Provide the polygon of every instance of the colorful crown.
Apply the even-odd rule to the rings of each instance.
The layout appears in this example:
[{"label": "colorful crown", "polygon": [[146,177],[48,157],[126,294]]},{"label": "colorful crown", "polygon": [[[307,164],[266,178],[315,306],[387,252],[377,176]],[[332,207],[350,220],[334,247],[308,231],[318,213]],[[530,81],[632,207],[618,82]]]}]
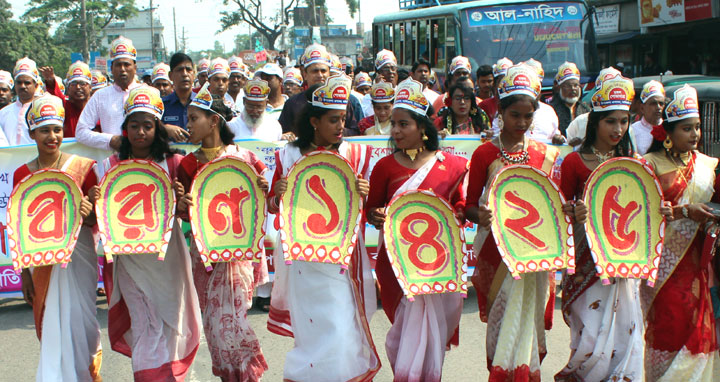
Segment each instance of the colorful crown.
[{"label": "colorful crown", "polygon": [[370,92],[371,98],[373,102],[384,103],[393,101],[395,97],[395,91],[391,83],[381,81],[373,85]]},{"label": "colorful crown", "polygon": [[352,82],[350,78],[342,74],[329,77],[324,84],[315,90],[312,95],[312,105],[326,109],[345,110],[349,101],[351,85]]},{"label": "colorful crown", "polygon": [[142,85],[131,90],[124,105],[124,115],[125,117],[136,112],[146,112],[151,114],[158,118],[161,118],[164,111],[164,105],[159,91],[155,88],[146,85]]},{"label": "colorful crown", "polygon": [[92,72],[91,83],[92,90],[95,90],[103,88],[107,86],[108,86],[108,81],[105,75],[101,72],[97,70],[93,70]]},{"label": "colorful crown", "polygon": [[12,76],[9,72],[2,70],[0,70],[0,83],[3,83],[7,85],[11,88],[15,87],[14,86],[14,81]]},{"label": "colorful crown", "polygon": [[506,75],[508,69],[514,65],[513,62],[506,57],[502,57],[504,58],[499,59],[496,64],[493,65],[493,76],[495,77],[502,76]]},{"label": "colorful crown", "polygon": [[13,71],[13,77],[16,82],[19,76],[24,75],[30,76],[36,83],[40,83],[40,76],[35,62],[27,57],[25,57],[18,60]]},{"label": "colorful crown", "polygon": [[527,95],[531,97],[536,98],[540,92],[541,88],[541,84],[539,78],[535,69],[527,65],[519,64],[510,67],[501,81],[498,86],[498,92],[500,100],[511,95],[522,94]]},{"label": "colorful crown", "polygon": [[209,90],[209,82],[206,82],[197,94],[192,100],[188,106],[194,106],[206,110],[211,110],[213,100],[212,95]]},{"label": "colorful crown", "polygon": [[569,80],[574,79],[580,81],[580,72],[576,65],[576,64],[566,61],[558,67],[558,71],[556,75],[555,80],[558,85],[563,83]]},{"label": "colorful crown", "polygon": [[31,131],[44,126],[53,125],[58,125],[62,126],[64,124],[65,112],[62,99],[59,98],[50,94],[46,94],[33,100],[26,114],[26,121],[28,126]]},{"label": "colorful crown", "polygon": [[207,58],[203,58],[198,61],[197,68],[198,74],[201,73],[207,73],[209,69],[211,61]]},{"label": "colorful crown", "polygon": [[542,63],[532,58],[528,60],[523,62],[524,64],[533,68],[536,72],[538,76],[541,83],[542,83],[545,74],[544,70],[542,66]]},{"label": "colorful crown", "polygon": [[232,55],[228,60],[228,64],[230,69],[230,73],[236,73],[240,74],[245,75],[244,71],[245,71],[244,67],[245,65],[242,59],[242,58]]},{"label": "colorful crown", "polygon": [[337,55],[331,54],[331,63],[330,70],[332,74],[339,74],[344,73],[342,64],[339,57]]},{"label": "colorful crown", "polygon": [[163,79],[171,82],[169,75],[170,71],[169,65],[162,63],[157,63],[153,68],[151,79],[152,83],[153,83],[157,80]]},{"label": "colorful crown", "polygon": [[347,67],[354,68],[354,64],[352,59],[348,57],[341,57],[340,60],[343,72],[346,71]]},{"label": "colorful crown", "polygon": [[257,78],[247,81],[244,90],[244,95],[246,99],[253,101],[260,101],[267,100],[268,96],[270,92],[270,88],[267,81],[266,81]]},{"label": "colorful crown", "polygon": [[317,63],[321,63],[327,65],[330,67],[332,63],[331,57],[325,46],[318,44],[312,44],[307,47],[301,57],[300,62],[306,68],[311,65]]},{"label": "colorful crown", "polygon": [[363,72],[359,72],[354,78],[355,82],[355,89],[356,89],[362,86],[372,86],[372,80],[368,73]]},{"label": "colorful crown", "polygon": [[419,82],[412,79],[413,78],[408,78],[399,84],[396,89],[393,108],[402,108],[416,113],[425,116],[429,108],[429,104],[422,91],[424,86]]},{"label": "colorful crown", "polygon": [[665,109],[665,114],[667,122],[673,122],[693,117],[699,117],[699,103],[696,89],[686,84],[684,86],[676,90],[673,95],[673,100],[669,103]]},{"label": "colorful crown", "polygon": [[663,84],[655,80],[651,80],[644,85],[640,96],[641,102],[644,103],[651,98],[657,96],[665,98],[666,94]]},{"label": "colorful crown", "polygon": [[595,92],[591,99],[593,111],[598,112],[617,110],[629,111],[631,105],[635,94],[632,80],[626,78],[621,75],[617,75],[603,81],[600,89]]},{"label": "colorful crown", "polygon": [[291,82],[294,83],[299,86],[302,86],[303,80],[302,74],[300,70],[296,68],[289,68],[285,73],[283,81],[283,83],[287,82]]},{"label": "colorful crown", "polygon": [[219,57],[212,60],[208,69],[208,78],[215,76],[213,75],[223,74],[227,77],[231,76],[230,75],[230,68],[227,60]]},{"label": "colorful crown", "polygon": [[458,70],[464,69],[470,73],[472,69],[471,64],[468,58],[463,56],[457,56],[452,59],[449,69],[450,74],[454,74]]},{"label": "colorful crown", "polygon": [[390,64],[397,66],[397,61],[396,57],[392,51],[384,49],[377,53],[375,61],[375,68],[378,70],[384,66]]},{"label": "colorful crown", "polygon": [[131,40],[121,36],[111,42],[110,56],[111,60],[122,58],[127,58],[135,61],[137,56],[137,52]]},{"label": "colorful crown", "polygon": [[69,84],[74,81],[78,81],[83,82],[90,84],[92,83],[92,74],[90,69],[88,65],[81,61],[77,61],[69,67],[66,77],[67,83]]},{"label": "colorful crown", "polygon": [[622,74],[621,72],[613,67],[609,67],[601,70],[598,75],[596,79],[595,85],[595,89],[598,90],[601,88],[602,84],[604,81],[614,77]]}]

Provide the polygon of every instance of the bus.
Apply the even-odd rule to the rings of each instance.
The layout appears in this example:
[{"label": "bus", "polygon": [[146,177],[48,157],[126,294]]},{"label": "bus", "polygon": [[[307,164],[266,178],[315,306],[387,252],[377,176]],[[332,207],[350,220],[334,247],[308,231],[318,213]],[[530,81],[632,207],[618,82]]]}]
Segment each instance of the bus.
[{"label": "bus", "polygon": [[[599,69],[591,11],[584,0],[574,1],[498,0],[481,0],[400,11],[375,17],[373,23],[373,45],[375,53],[385,48],[394,52],[401,67],[409,67],[420,57],[429,61],[438,75],[443,76],[452,58],[461,55],[468,57],[475,71],[480,65],[492,65],[505,56],[516,63],[533,58],[541,62],[545,73],[544,87],[551,86],[558,67],[565,61],[575,62],[583,76],[583,83],[594,77]],[[400,0],[402,9],[408,2],[424,0]]]}]

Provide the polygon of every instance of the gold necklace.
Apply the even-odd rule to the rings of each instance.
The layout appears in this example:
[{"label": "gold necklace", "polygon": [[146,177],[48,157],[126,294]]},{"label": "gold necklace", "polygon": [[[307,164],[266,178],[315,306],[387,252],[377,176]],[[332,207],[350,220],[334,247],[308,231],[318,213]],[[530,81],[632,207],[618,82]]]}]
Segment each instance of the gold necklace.
[{"label": "gold necklace", "polygon": [[53,162],[53,164],[47,167],[43,167],[40,162],[39,159],[39,155],[36,159],[38,170],[45,169],[43,168],[59,169],[59,164],[62,157],[63,153],[61,152],[57,159]]},{"label": "gold necklace", "polygon": [[418,148],[408,149],[402,149],[403,153],[409,157],[412,162],[416,159],[417,155],[425,150],[425,146],[422,146]]},{"label": "gold necklace", "polygon": [[225,146],[221,145],[216,147],[210,148],[200,147],[201,152],[203,153],[208,162],[210,162],[218,157],[221,151],[223,150]]},{"label": "gold necklace", "polygon": [[614,150],[612,150],[606,153],[602,153],[593,146],[591,146],[591,149],[593,153],[596,157],[600,164],[610,159],[614,156]]}]

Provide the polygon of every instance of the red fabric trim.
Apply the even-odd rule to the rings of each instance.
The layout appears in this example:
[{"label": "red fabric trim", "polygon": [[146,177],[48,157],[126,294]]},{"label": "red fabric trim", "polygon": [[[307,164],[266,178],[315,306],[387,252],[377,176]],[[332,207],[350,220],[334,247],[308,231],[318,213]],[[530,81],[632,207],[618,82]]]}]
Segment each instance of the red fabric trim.
[{"label": "red fabric trim", "polygon": [[262,374],[269,368],[263,356],[259,355],[250,360],[247,364],[245,370],[235,369],[230,370],[226,369],[220,369],[212,366],[212,370],[213,374],[221,378],[223,382],[256,382],[261,380]]},{"label": "red fabric trim", "polygon": [[498,366],[494,366],[490,368],[490,375],[488,382],[541,382],[541,372],[538,370],[531,373],[528,365],[522,365],[512,370],[505,370]]},{"label": "red fabric trim", "polygon": [[182,359],[169,362],[164,364],[157,368],[142,370],[134,372],[134,378],[135,382],[176,381],[183,381],[196,355],[199,346],[198,344],[189,355]]},{"label": "red fabric trim", "polygon": [[125,340],[124,335],[131,327],[131,320],[127,306],[122,298],[121,298],[119,302],[111,307],[108,313],[108,333],[112,349],[120,353],[129,357],[132,357],[132,351],[129,345]]},{"label": "red fabric trim", "polygon": [[267,329],[271,332],[278,335],[290,337],[294,337],[293,333],[285,328],[274,324],[269,320],[291,326],[291,322],[290,315],[289,311],[281,310],[274,308],[271,304],[270,311],[268,317]]}]

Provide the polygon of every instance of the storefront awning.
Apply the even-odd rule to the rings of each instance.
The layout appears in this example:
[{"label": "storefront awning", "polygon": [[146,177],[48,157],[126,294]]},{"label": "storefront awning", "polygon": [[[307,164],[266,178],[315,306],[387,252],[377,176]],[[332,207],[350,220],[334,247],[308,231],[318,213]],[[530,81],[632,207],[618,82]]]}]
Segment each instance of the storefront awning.
[{"label": "storefront awning", "polygon": [[600,45],[605,44],[615,43],[615,42],[629,39],[641,33],[638,31],[629,31],[627,32],[621,32],[608,34],[598,35],[596,37],[596,44]]}]

